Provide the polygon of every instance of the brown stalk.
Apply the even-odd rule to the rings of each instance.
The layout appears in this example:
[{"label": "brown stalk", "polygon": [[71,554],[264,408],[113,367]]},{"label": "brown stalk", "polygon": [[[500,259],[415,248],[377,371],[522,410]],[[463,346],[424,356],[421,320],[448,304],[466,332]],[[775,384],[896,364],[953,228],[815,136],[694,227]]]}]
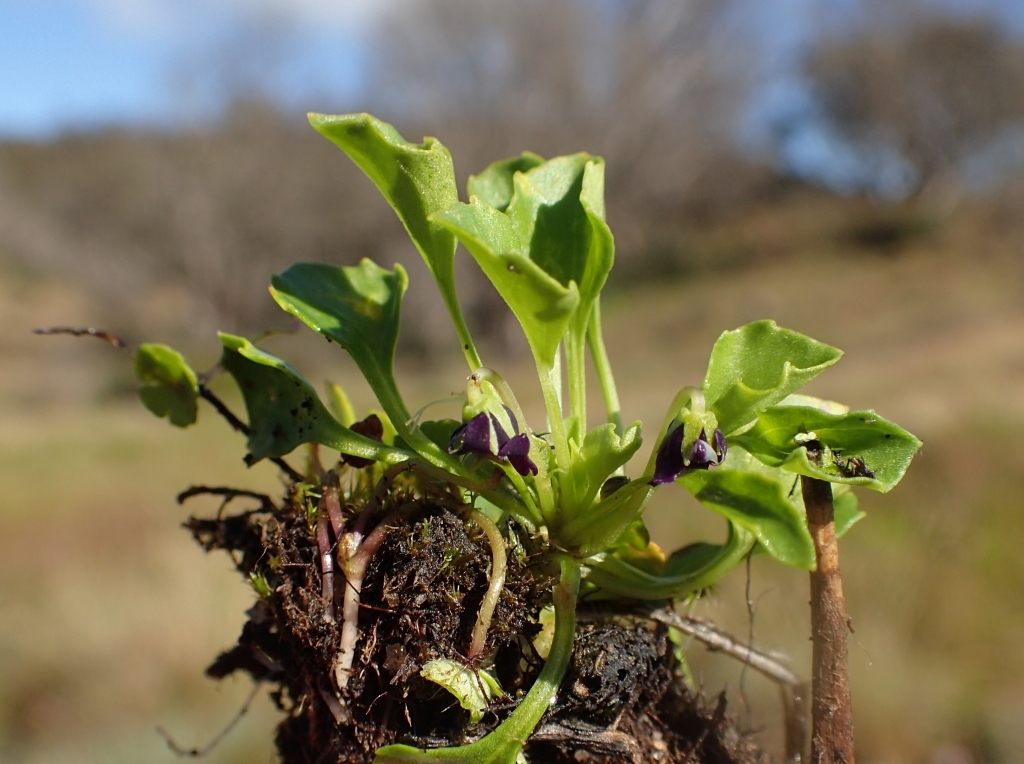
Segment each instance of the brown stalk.
[{"label": "brown stalk", "polygon": [[813,642],[812,661],[812,735],[811,764],[854,764],[853,724],[847,660],[847,620],[840,573],[831,484],[814,478],[801,476],[802,490],[809,528],[815,547],[817,567],[810,575],[812,638]]}]

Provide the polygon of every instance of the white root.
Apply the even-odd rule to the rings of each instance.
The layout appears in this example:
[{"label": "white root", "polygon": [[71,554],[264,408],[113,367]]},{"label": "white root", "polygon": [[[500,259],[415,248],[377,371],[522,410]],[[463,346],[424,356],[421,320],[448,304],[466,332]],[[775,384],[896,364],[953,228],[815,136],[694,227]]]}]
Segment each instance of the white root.
[{"label": "white root", "polygon": [[393,512],[383,519],[360,544],[358,530],[343,535],[338,551],[339,560],[346,577],[345,592],[343,602],[342,629],[339,651],[334,663],[335,680],[339,689],[344,689],[349,681],[355,656],[355,650],[359,635],[359,617],[360,595],[364,577],[370,560],[383,543],[390,529],[390,524],[398,517],[398,512]]},{"label": "white root", "polygon": [[478,510],[472,510],[470,517],[485,533],[490,544],[492,556],[492,567],[488,589],[482,601],[472,635],[471,645],[467,657],[473,661],[482,654],[485,648],[487,635],[492,618],[504,586],[507,563],[504,541],[498,528],[487,516]]}]

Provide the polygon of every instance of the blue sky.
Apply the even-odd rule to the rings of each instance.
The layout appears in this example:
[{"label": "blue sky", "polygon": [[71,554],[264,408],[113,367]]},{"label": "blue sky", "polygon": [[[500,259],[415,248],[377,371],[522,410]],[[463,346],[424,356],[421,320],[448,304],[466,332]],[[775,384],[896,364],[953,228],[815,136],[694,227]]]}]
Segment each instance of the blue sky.
[{"label": "blue sky", "polygon": [[342,98],[358,90],[364,32],[386,0],[61,0],[1,0],[0,5],[0,137],[46,138],[64,131],[123,124],[141,124],[173,128],[205,114],[218,78],[248,76],[231,70],[230,54],[233,45],[258,44],[271,47],[266,56],[277,59],[272,89],[286,100],[316,93]]},{"label": "blue sky", "polygon": [[[357,109],[364,69],[370,59],[367,39],[381,13],[416,0],[0,0],[0,139],[44,140],[64,133],[114,126],[141,126],[171,130],[214,117],[226,101],[252,82],[293,111]],[[842,34],[856,28],[858,6],[866,0],[741,0],[729,22],[757,60],[756,86],[743,119],[737,127],[737,141],[755,150],[770,145],[784,165],[798,174],[842,191],[870,188],[885,195],[900,196],[914,183],[898,156],[867,156],[841,141],[818,116],[808,85],[799,75],[799,59],[820,33]],[[1024,35],[1024,0],[918,0],[951,13],[993,15],[1009,32]],[[788,132],[780,139],[777,128],[784,123]]]}]

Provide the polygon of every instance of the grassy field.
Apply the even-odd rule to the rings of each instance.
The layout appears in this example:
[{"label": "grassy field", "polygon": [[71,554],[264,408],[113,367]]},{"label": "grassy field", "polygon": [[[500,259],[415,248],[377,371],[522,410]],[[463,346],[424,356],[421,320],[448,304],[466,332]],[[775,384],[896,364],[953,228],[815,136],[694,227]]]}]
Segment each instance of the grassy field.
[{"label": "grassy field", "polygon": [[[1024,762],[1024,583],[1022,494],[1024,475],[1024,265],[1015,228],[994,232],[984,208],[964,208],[941,227],[894,250],[871,249],[833,234],[864,209],[851,202],[807,199],[751,211],[738,226],[695,233],[694,246],[727,264],[730,251],[755,251],[742,265],[713,267],[649,284],[620,283],[605,305],[609,351],[616,366],[626,418],[657,422],[677,388],[700,382],[710,346],[721,331],[765,316],[845,349],[844,361],[812,384],[812,393],[875,409],[921,436],[926,445],[903,483],[890,496],[860,495],[869,516],[842,543],[842,568],[854,627],[850,654],[860,763]],[[276,472],[263,465],[245,470],[242,441],[205,409],[198,426],[182,433],[150,417],[130,396],[129,359],[94,341],[33,337],[34,325],[109,321],[106,310],[73,285],[9,270],[0,271],[0,723],[0,762],[174,762],[156,727],[163,726],[184,746],[201,745],[230,720],[250,691],[245,681],[209,682],[201,672],[218,651],[230,646],[254,597],[221,556],[206,557],[179,526],[190,511],[213,511],[215,504],[178,507],[173,495],[190,484],[228,484],[276,491]],[[758,559],[751,566],[752,627],[747,615],[744,570],[733,573],[697,611],[762,647],[791,656],[794,669],[808,675],[807,576]],[[772,688],[727,659],[693,648],[693,669],[709,694],[729,686],[733,712],[773,750],[779,745],[780,712]],[[723,534],[723,525],[678,489],[660,492],[648,518],[656,539],[667,548]],[[262,696],[237,728],[206,762],[271,762],[271,704]],[[370,403],[350,364],[312,337],[274,338],[271,350],[294,355],[313,380],[328,376],[351,387],[358,407]],[[401,383],[411,410],[463,388],[464,367],[440,362],[433,369],[403,368]],[[513,353],[489,361],[509,377],[534,422],[542,411],[526,357]],[[192,351],[199,367],[217,355],[213,341]]]}]

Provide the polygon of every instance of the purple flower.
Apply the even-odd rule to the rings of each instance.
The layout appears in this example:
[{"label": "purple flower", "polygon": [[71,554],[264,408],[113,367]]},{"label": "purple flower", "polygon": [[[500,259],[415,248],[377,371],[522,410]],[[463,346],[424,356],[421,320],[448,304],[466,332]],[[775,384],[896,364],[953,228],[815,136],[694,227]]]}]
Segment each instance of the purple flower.
[{"label": "purple flower", "polygon": [[[510,438],[496,416],[487,412],[481,412],[454,431],[448,446],[449,453],[457,455],[473,453],[501,460],[507,460],[520,475],[537,474],[539,469],[529,457],[530,445],[528,436],[524,433],[517,433]],[[509,411],[511,424],[515,430],[518,426],[515,417]]]},{"label": "purple flower", "polygon": [[702,429],[697,439],[687,448],[683,449],[684,433],[684,425],[677,422],[664,439],[657,453],[654,476],[650,484],[656,486],[674,481],[679,477],[691,471],[720,465],[725,458],[727,449],[725,438],[720,429],[715,429],[713,436],[714,444],[708,442],[706,432]]}]

